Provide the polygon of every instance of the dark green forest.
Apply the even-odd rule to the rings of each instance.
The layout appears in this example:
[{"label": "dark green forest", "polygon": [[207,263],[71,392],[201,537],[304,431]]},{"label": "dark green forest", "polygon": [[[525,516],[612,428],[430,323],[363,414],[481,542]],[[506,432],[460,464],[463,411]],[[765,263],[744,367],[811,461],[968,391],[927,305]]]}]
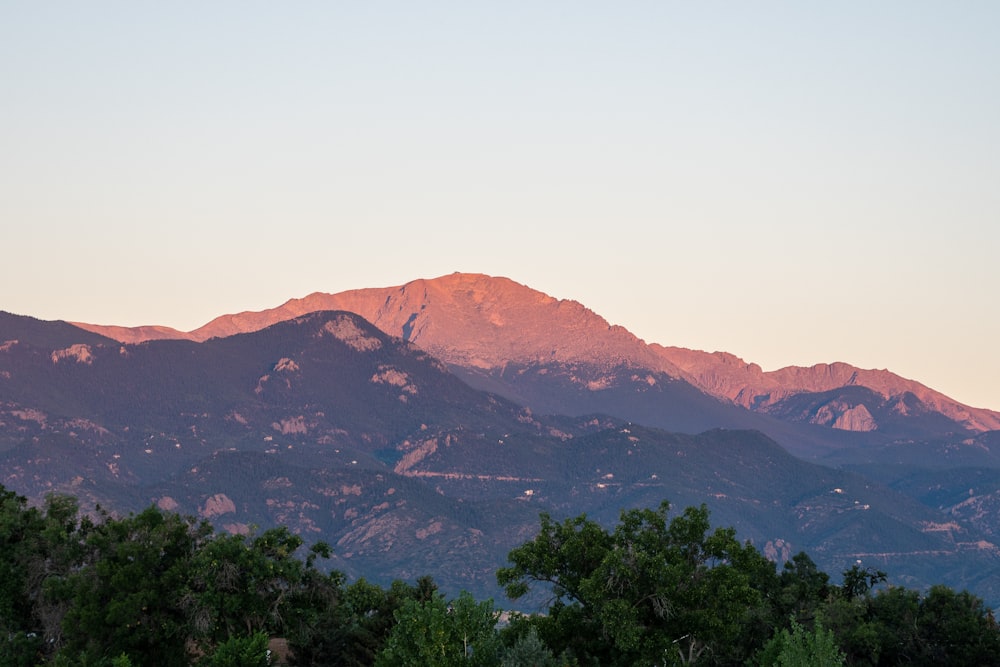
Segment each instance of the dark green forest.
[{"label": "dark green forest", "polygon": [[332,549],[322,542],[309,547],[284,527],[245,536],[217,533],[208,523],[153,508],[122,518],[100,511],[84,516],[71,496],[50,496],[41,508],[0,486],[0,666],[233,667],[275,665],[345,666],[460,665],[537,666],[586,665],[1000,665],[1000,631],[990,610],[974,595],[938,585],[922,592],[893,585],[888,573],[855,565],[834,581],[803,552],[779,567],[747,543],[737,541],[734,529],[712,528],[706,506],[672,512],[670,506],[624,511],[611,531],[584,516],[558,521],[542,513],[537,537],[513,549],[496,576],[513,606],[540,608],[540,613],[501,612],[495,601],[445,596],[429,577],[382,586],[322,567]]}]

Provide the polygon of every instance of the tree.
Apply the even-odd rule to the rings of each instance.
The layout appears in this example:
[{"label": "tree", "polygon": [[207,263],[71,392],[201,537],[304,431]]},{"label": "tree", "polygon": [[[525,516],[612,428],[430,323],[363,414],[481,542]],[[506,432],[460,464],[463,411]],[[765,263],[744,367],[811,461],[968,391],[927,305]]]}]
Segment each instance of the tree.
[{"label": "tree", "polygon": [[508,557],[512,565],[497,572],[497,578],[514,600],[528,593],[530,583],[546,583],[552,587],[553,599],[548,615],[537,623],[539,635],[556,651],[567,651],[583,663],[643,665],[701,662],[731,663],[746,659],[761,640],[747,632],[755,623],[753,612],[763,604],[759,582],[772,583],[775,568],[751,546],[739,544],[732,529],[710,529],[707,507],[689,507],[668,522],[669,503],[663,502],[657,510],[631,510],[622,512],[619,524],[611,534],[584,516],[558,524],[543,514],[540,534],[532,541],[514,549]]},{"label": "tree", "polygon": [[198,667],[267,667],[271,664],[267,633],[257,632],[247,636],[235,636],[219,644],[215,649],[212,654],[198,663]]},{"label": "tree", "polygon": [[921,602],[916,620],[918,644],[923,664],[957,664],[973,665],[1000,664],[1000,630],[992,615],[979,598],[966,591],[957,592],[947,587],[938,585],[931,588]]},{"label": "tree", "polygon": [[832,631],[824,629],[821,622],[817,620],[812,630],[807,630],[797,623],[793,617],[791,621],[791,630],[782,629],[766,644],[760,655],[759,664],[764,667],[838,667],[845,664],[845,656],[840,650]]},{"label": "tree", "polygon": [[34,665],[51,656],[63,645],[62,626],[68,603],[52,593],[65,578],[80,568],[84,554],[83,537],[93,526],[88,519],[79,519],[75,498],[58,495],[49,495],[42,508],[29,507],[26,499],[0,486],[0,636],[9,640],[0,644],[0,665]]},{"label": "tree", "polygon": [[343,628],[351,623],[344,602],[344,576],[339,570],[324,574],[314,568],[307,559],[307,566],[297,590],[290,596],[284,634],[293,655],[292,662],[296,665],[320,666],[345,664],[341,659],[346,643]]},{"label": "tree", "polygon": [[426,601],[408,600],[396,613],[397,623],[390,634],[387,644],[376,660],[375,667],[407,667],[413,665],[423,665],[429,667],[458,667],[496,664],[500,648],[496,625],[499,614],[494,608],[492,601],[476,602],[468,593],[464,592],[449,603],[439,594]]},{"label": "tree", "polygon": [[776,611],[782,619],[792,618],[811,620],[820,606],[824,604],[833,593],[834,589],[829,582],[829,576],[820,570],[811,558],[804,552],[800,552],[784,564],[783,570],[778,579],[779,588],[776,603]]},{"label": "tree", "polygon": [[67,605],[62,625],[65,654],[95,660],[124,654],[138,664],[189,665],[186,644],[189,634],[188,620],[180,604],[180,596],[187,587],[193,555],[212,531],[209,526],[151,507],[139,514],[118,520],[103,514],[102,521],[90,527],[83,536],[84,558],[78,570],[61,579],[50,580],[49,593]]},{"label": "tree", "polygon": [[917,622],[920,606],[920,595],[918,591],[893,586],[853,603],[863,610],[840,634],[841,643],[851,662],[890,665],[911,663],[921,651],[917,637]]},{"label": "tree", "polygon": [[611,655],[593,608],[589,606],[586,583],[607,556],[613,544],[612,538],[601,526],[583,515],[557,523],[544,511],[540,516],[540,531],[533,540],[513,549],[508,556],[511,566],[497,570],[497,579],[509,598],[516,600],[528,594],[532,583],[541,583],[550,587],[552,596],[547,615],[534,619],[538,633],[545,643],[558,652],[566,652],[584,663],[610,664]]},{"label": "tree", "polygon": [[[291,665],[321,667],[332,666],[359,667],[372,665],[386,644],[393,629],[397,624],[395,613],[408,601],[426,602],[436,596],[437,587],[430,576],[420,577],[415,586],[396,579],[386,590],[361,578],[345,588],[342,574],[334,572],[329,575],[329,581],[316,585],[306,583],[303,592],[292,601],[292,621],[286,625],[289,647],[292,651]],[[312,603],[302,605],[300,601],[303,595],[312,597]]]},{"label": "tree", "polygon": [[552,652],[539,637],[535,627],[529,627],[527,633],[521,635],[516,638],[513,644],[504,648],[501,652],[500,661],[500,667],[554,667],[558,664]]},{"label": "tree", "polygon": [[885,572],[868,567],[863,569],[860,565],[856,564],[849,569],[843,572],[843,583],[841,589],[842,595],[848,600],[866,596],[873,590],[875,586],[886,581],[888,576]]},{"label": "tree", "polygon": [[897,664],[930,665],[951,664],[1000,665],[1000,630],[992,615],[980,599],[966,591],[956,592],[946,586],[933,586],[924,596],[917,591],[892,586],[873,595],[869,591],[855,598],[835,597],[822,609],[824,621],[835,634],[851,665],[893,665]]},{"label": "tree", "polygon": [[285,526],[265,531],[256,537],[237,535],[218,536],[204,544],[193,560],[188,589],[182,604],[192,620],[193,635],[205,651],[233,637],[248,637],[260,632],[271,635],[282,633],[288,628],[302,633],[319,606],[336,604],[341,579],[339,574],[326,578],[315,569],[314,562],[317,557],[330,555],[330,547],[324,543],[314,544],[305,562],[294,556],[303,543],[302,537],[292,534]]},{"label": "tree", "polygon": [[35,613],[33,598],[39,594],[30,584],[30,569],[38,554],[38,536],[42,533],[44,520],[40,512],[27,506],[27,499],[0,487],[0,639],[7,638],[0,642],[0,664],[29,666],[35,664],[43,645],[41,633],[41,624]]}]

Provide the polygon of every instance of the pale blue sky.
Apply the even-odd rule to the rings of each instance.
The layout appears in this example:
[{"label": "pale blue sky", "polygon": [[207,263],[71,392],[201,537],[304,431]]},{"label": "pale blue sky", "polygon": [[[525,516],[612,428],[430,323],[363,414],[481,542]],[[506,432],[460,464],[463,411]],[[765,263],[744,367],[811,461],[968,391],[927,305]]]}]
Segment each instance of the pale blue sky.
[{"label": "pale blue sky", "polygon": [[311,292],[394,285],[460,270],[506,276],[557,297],[574,299],[650,342],[731,352],[767,368],[837,361],[898,372],[976,406],[1000,409],[1000,262],[1000,3],[992,2],[170,2],[0,2],[0,217],[3,233],[0,309],[38,317],[123,325],[162,324],[188,330],[224,313],[270,307]]}]

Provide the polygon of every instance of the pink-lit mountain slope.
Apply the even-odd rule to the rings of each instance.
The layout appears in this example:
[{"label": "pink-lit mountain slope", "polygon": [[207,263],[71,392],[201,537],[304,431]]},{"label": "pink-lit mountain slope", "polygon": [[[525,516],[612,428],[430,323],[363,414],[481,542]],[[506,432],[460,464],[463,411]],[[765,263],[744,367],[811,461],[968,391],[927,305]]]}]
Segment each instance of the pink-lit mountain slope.
[{"label": "pink-lit mountain slope", "polygon": [[[620,326],[613,326],[577,301],[559,300],[503,277],[457,273],[433,279],[419,279],[397,287],[360,289],[336,294],[315,293],[268,310],[221,316],[188,334],[160,327],[133,329],[77,324],[83,328],[125,342],[174,337],[199,341],[257,330],[313,311],[344,310],[357,313],[386,333],[408,340],[450,365],[479,375],[482,385],[520,399],[513,374],[523,377],[532,371],[551,376],[553,365],[585,392],[600,392],[630,382],[635,387],[660,385],[664,379],[682,380],[714,398],[786,421],[807,423],[844,431],[872,432],[894,421],[932,416],[974,432],[1000,429],[1000,413],[966,406],[922,385],[883,370],[863,370],[842,363],[786,368],[770,373],[727,353],[711,353],[647,344]],[[948,424],[936,423],[937,430],[949,430]],[[803,396],[818,397],[803,403]]]},{"label": "pink-lit mountain slope", "polygon": [[343,310],[359,314],[385,332],[411,342],[449,364],[485,369],[502,367],[512,363],[586,363],[607,367],[623,364],[665,371],[679,377],[682,371],[622,327],[614,326],[576,301],[559,300],[505,278],[457,273],[434,279],[419,279],[398,287],[363,289],[334,294],[315,293],[301,299],[292,299],[276,309],[221,316],[189,334],[194,341],[259,330],[281,321],[319,310]]},{"label": "pink-lit mountain slope", "polygon": [[[844,363],[820,364],[809,367],[788,367],[768,372],[731,354],[720,352],[711,353],[674,347],[664,347],[654,344],[652,348],[660,352],[664,358],[681,369],[685,377],[707,392],[759,412],[770,412],[772,408],[793,396],[805,393],[819,394],[847,387],[864,387],[880,395],[899,416],[906,417],[912,410],[912,403],[906,400],[908,395],[915,397],[926,409],[943,415],[975,431],[1000,430],[1000,413],[966,406],[918,382],[906,379],[886,370],[865,370]],[[821,415],[814,415],[815,420],[827,418],[832,426],[840,419],[844,430],[868,430],[868,426],[877,426],[866,419],[855,406],[853,414],[847,407],[838,414],[832,409]]]}]

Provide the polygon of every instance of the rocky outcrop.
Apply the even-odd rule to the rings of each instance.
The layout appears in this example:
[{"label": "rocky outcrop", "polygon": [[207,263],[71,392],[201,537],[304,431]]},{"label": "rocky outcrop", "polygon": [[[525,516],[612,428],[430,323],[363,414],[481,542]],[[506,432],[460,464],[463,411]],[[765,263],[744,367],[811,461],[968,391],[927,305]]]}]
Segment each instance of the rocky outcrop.
[{"label": "rocky outcrop", "polygon": [[808,420],[812,423],[827,426],[841,430],[860,432],[868,432],[876,430],[878,426],[874,418],[865,405],[861,404],[854,406],[849,406],[841,401],[833,401],[820,407]]},{"label": "rocky outcrop", "polygon": [[224,493],[219,493],[207,498],[199,514],[202,518],[211,518],[227,514],[236,512],[236,507],[234,502]]},{"label": "rocky outcrop", "polygon": [[53,363],[58,363],[65,360],[70,360],[75,362],[89,365],[93,363],[93,353],[91,347],[85,344],[75,344],[66,349],[56,350],[51,353],[51,359]]}]

